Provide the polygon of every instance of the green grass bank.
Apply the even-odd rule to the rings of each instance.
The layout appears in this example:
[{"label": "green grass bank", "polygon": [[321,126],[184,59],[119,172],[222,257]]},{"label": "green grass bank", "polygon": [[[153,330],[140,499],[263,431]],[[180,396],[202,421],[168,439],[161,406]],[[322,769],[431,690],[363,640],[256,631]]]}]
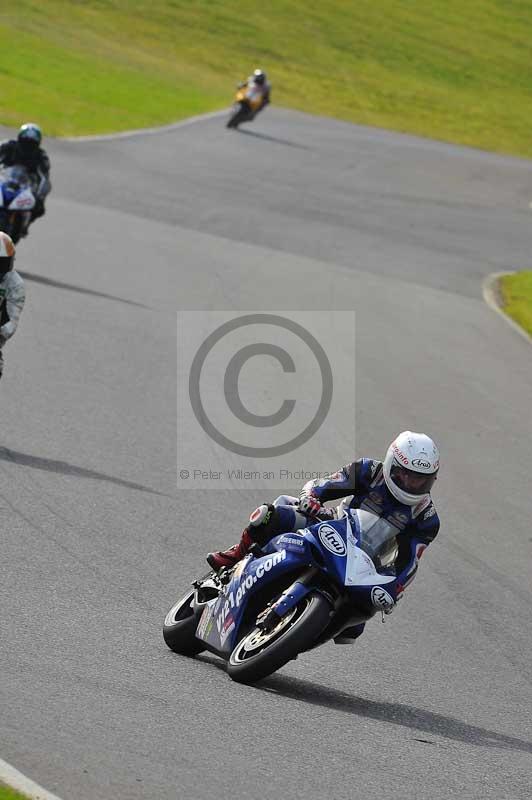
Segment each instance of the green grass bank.
[{"label": "green grass bank", "polygon": [[503,310],[510,316],[532,337],[532,271],[522,271],[512,275],[504,276],[500,279],[499,284],[500,291],[503,302]]},{"label": "green grass bank", "polygon": [[298,0],[272,0],[266,6],[242,0],[18,0],[0,7],[0,122],[13,126],[29,119],[38,120],[49,135],[66,135],[107,132],[160,124],[229,105],[235,82],[259,64],[270,73],[274,85],[273,102],[302,110],[502,152],[532,156],[532,2],[524,0],[415,0],[399,3],[394,0],[331,0],[313,7]]},{"label": "green grass bank", "polygon": [[27,800],[27,798],[8,787],[3,784],[0,784],[0,800]]}]

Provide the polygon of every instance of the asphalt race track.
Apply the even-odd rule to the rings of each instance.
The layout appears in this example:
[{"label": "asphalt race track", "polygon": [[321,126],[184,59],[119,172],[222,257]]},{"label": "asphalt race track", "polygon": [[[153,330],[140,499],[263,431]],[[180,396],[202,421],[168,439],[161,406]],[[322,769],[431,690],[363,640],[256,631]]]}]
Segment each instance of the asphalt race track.
[{"label": "asphalt race track", "polygon": [[[203,800],[209,798],[399,799],[407,798],[509,800],[530,798],[532,771],[531,681],[531,519],[532,349],[482,298],[482,281],[489,272],[531,266],[532,163],[277,109],[270,109],[243,132],[226,132],[222,116],[156,134],[88,142],[48,141],[54,187],[46,215],[19,246],[16,266],[26,275],[28,299],[19,330],[5,350],[0,451],[2,532],[0,599],[0,757],[64,800]],[[442,470],[433,493],[443,522],[440,535],[423,559],[417,579],[385,626],[376,618],[354,647],[323,646],[254,687],[234,685],[212,655],[190,661],[168,651],[160,633],[165,612],[190,580],[205,571],[204,553],[234,542],[250,510],[264,499],[262,491],[176,490],[176,311],[183,310],[356,310],[356,454],[382,457],[392,436],[406,428],[431,432],[442,449]],[[338,437],[314,438],[312,446],[327,470],[353,459],[354,441]],[[199,455],[209,464],[209,442],[198,439]]]}]

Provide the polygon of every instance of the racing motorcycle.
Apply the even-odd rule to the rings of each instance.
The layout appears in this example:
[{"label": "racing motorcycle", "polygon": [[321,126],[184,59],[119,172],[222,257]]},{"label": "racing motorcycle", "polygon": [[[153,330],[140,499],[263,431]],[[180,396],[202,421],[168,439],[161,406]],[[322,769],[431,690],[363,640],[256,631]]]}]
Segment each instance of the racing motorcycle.
[{"label": "racing motorcycle", "polygon": [[14,165],[3,169],[0,173],[0,230],[9,234],[15,244],[27,231],[36,201],[30,176],[26,168],[21,165]]},{"label": "racing motorcycle", "polygon": [[254,545],[250,553],[233,568],[211,573],[193,582],[188,592],[172,606],[164,621],[163,634],[167,646],[176,653],[193,657],[206,649],[227,661],[227,673],[235,681],[249,684],[268,676],[302,653],[340,635],[347,628],[367,621],[379,611],[384,615],[394,609],[395,599],[385,587],[395,580],[393,564],[397,555],[397,529],[388,521],[366,510],[346,508],[341,519],[313,524],[308,528],[275,536],[264,548]]},{"label": "racing motorcycle", "polygon": [[226,126],[228,128],[237,128],[239,124],[252,120],[260,110],[263,104],[263,93],[259,87],[252,83],[240,86],[237,90],[233,107],[232,106],[231,115]]}]

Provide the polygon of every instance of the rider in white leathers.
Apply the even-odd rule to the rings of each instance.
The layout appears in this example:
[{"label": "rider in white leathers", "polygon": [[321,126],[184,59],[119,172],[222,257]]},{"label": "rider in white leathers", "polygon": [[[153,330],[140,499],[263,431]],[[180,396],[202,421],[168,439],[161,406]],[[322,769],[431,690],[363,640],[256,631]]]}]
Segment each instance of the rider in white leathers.
[{"label": "rider in white leathers", "polygon": [[8,339],[12,337],[16,330],[21,315],[25,300],[25,288],[23,278],[12,268],[15,256],[15,247],[9,235],[4,232],[0,232],[0,378],[3,371],[3,348]]},{"label": "rider in white leathers", "polygon": [[262,102],[259,108],[260,111],[271,102],[270,96],[271,92],[271,84],[267,77],[266,73],[261,69],[255,69],[252,75],[251,75],[244,81],[239,84],[239,88],[246,86],[255,88],[259,90],[262,96]]}]

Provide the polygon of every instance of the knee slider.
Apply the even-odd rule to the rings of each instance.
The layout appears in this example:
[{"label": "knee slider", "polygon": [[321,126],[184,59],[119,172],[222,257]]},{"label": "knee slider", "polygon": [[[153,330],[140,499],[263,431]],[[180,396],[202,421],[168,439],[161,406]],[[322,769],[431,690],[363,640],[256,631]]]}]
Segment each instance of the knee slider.
[{"label": "knee slider", "polygon": [[272,505],[263,504],[256,509],[250,516],[249,523],[249,531],[250,535],[259,545],[263,545],[279,532],[278,515],[276,508]]}]

